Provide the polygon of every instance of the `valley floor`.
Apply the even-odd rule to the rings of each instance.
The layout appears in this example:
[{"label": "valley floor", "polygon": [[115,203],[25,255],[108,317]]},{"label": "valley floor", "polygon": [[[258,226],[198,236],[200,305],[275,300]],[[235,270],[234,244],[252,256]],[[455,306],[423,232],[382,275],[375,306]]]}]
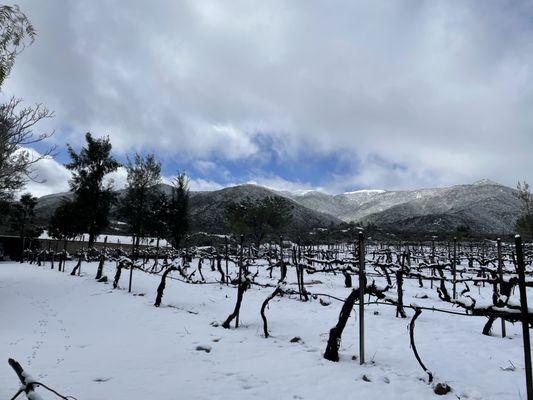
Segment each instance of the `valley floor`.
[{"label": "valley floor", "polygon": [[[409,346],[408,319],[395,318],[395,307],[371,305],[366,308],[367,362],[363,367],[351,357],[357,354],[356,321],[352,314],[343,336],[340,362],[332,363],[322,357],[330,328],[336,324],[341,303],[334,301],[326,307],[315,300],[305,303],[286,297],[273,299],[267,312],[271,337],[264,339],[259,311],[263,300],[274,290],[253,288],[244,294],[239,328],[227,330],[217,325],[234,309],[236,289],[219,284],[193,285],[174,280],[168,281],[162,306],[155,309],[153,303],[160,277],[135,271],[133,295],[126,291],[128,270],[123,273],[120,290],[113,290],[112,285],[94,282],[96,264],[83,264],[81,277],[27,264],[0,263],[0,399],[9,399],[19,388],[18,378],[6,362],[9,357],[15,358],[35,378],[64,394],[71,394],[80,400],[125,399],[131,400],[174,399],[437,399]],[[519,325],[508,325],[508,338],[499,337],[499,320],[494,325],[494,337],[480,335],[485,319],[426,312],[417,320],[416,341],[421,357],[435,376],[436,382],[446,382],[454,389],[444,399],[525,399],[522,343]],[[414,301],[423,305],[437,304],[434,291],[428,288],[419,289],[414,283],[406,282],[406,303]],[[346,298],[350,290],[343,287],[342,276],[336,276],[316,286],[309,284],[307,289]],[[106,276],[113,278],[114,263],[107,263]],[[290,343],[294,336],[301,336],[301,342]],[[412,298],[427,293],[428,299]],[[207,348],[210,352],[197,350],[198,345]],[[39,391],[45,399],[50,397],[43,391]],[[67,272],[74,266],[68,263]]]}]

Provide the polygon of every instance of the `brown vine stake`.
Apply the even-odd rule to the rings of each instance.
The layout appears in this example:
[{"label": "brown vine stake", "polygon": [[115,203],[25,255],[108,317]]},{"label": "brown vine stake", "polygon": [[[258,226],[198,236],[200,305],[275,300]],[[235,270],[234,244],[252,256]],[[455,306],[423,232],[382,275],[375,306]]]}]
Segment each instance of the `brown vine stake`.
[{"label": "brown vine stake", "polygon": [[166,286],[166,279],[169,273],[173,271],[177,270],[177,268],[173,266],[172,266],[166,270],[163,274],[159,286],[158,286],[156,299],[154,304],[155,308],[160,306],[163,295],[164,290]]},{"label": "brown vine stake", "polygon": [[269,336],[267,319],[265,314],[265,310],[267,306],[270,301],[271,300],[278,295],[283,295],[283,290],[279,287],[277,287],[272,294],[267,297],[263,303],[261,309],[260,313],[263,320],[263,327],[265,338],[268,338]]},{"label": "brown vine stake", "polygon": [[427,368],[422,361],[417,351],[415,342],[414,335],[415,322],[416,320],[422,312],[420,308],[416,307],[415,308],[415,313],[409,325],[409,330],[411,347],[412,347],[415,357],[422,368],[428,375],[429,380],[428,381],[430,384],[433,380],[433,376],[432,374]]}]

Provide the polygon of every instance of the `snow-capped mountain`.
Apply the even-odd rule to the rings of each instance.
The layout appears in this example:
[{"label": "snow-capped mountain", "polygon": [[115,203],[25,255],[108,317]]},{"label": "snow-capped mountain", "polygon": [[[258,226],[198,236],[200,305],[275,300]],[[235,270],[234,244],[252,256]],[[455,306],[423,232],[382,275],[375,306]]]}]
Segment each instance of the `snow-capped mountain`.
[{"label": "snow-capped mountain", "polygon": [[334,195],[316,192],[292,196],[294,200],[307,207],[333,215],[346,222],[372,223],[385,229],[397,231],[422,232],[435,232],[454,231],[459,227],[468,229],[472,232],[479,233],[509,234],[513,232],[515,222],[520,214],[520,203],[515,190],[486,179],[471,184],[440,188],[401,191],[363,190]]},{"label": "snow-capped mountain", "polygon": [[[260,198],[268,196],[282,196],[294,205],[293,230],[337,225],[343,221],[367,224],[371,223],[383,229],[398,232],[422,233],[427,232],[452,232],[460,228],[479,234],[511,234],[514,230],[514,224],[520,213],[520,202],[516,195],[516,190],[488,180],[483,180],[474,183],[441,188],[396,191],[376,190],[360,190],[334,195],[314,190],[295,193],[274,191],[260,186],[248,184],[230,187],[215,191],[191,192],[190,209],[193,227],[197,230],[219,232],[224,229],[223,212],[226,204],[246,198]],[[59,203],[69,193],[60,193],[42,197],[36,208],[37,215],[45,222]],[[166,185],[162,185],[162,190],[169,193],[171,189]]]}]

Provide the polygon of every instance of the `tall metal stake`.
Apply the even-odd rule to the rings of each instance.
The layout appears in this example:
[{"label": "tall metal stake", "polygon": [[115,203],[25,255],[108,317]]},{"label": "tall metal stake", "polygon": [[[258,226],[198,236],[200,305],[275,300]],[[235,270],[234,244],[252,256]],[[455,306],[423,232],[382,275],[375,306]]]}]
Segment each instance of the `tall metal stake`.
[{"label": "tall metal stake", "polygon": [[452,264],[453,284],[453,299],[456,299],[456,276],[457,256],[457,239],[455,236],[453,239],[453,259]]},{"label": "tall metal stake", "polygon": [[363,232],[359,232],[358,238],[359,252],[359,354],[360,364],[364,364],[365,360],[364,347],[364,290],[366,285],[365,272],[364,270],[365,266],[365,258],[364,241],[364,237]]},{"label": "tall metal stake", "polygon": [[520,235],[515,235],[515,242],[517,266],[517,270],[519,282],[520,300],[522,318],[521,319],[523,335],[525,366],[526,377],[527,399],[529,400],[533,400],[533,381],[531,359],[531,350],[529,329],[528,316],[528,308],[525,281],[525,268],[523,255],[522,240]]},{"label": "tall metal stake", "polygon": [[[239,274],[238,282],[239,288],[243,283],[242,284],[243,266],[243,247],[244,235],[241,234],[240,237],[239,261]],[[236,320],[235,327],[238,328],[239,324],[239,319],[240,309],[236,316]]]},{"label": "tall metal stake", "polygon": [[[497,240],[497,248],[498,266],[498,270],[500,282],[500,293],[502,288],[503,282],[503,262],[502,257],[501,240],[499,237]],[[502,337],[506,337],[506,332],[505,321],[502,317],[501,322],[501,327]]]}]

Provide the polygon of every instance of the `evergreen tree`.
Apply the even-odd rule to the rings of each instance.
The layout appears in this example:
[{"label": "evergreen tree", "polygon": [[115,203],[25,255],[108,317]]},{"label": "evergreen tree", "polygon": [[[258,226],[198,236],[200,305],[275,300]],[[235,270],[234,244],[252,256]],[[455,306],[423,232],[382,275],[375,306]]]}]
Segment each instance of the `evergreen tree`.
[{"label": "evergreen tree", "polygon": [[179,173],[173,181],[172,195],[169,206],[168,219],[169,235],[172,243],[175,248],[178,248],[189,229],[189,192],[188,179],[185,173]]},{"label": "evergreen tree", "polygon": [[146,230],[148,234],[158,239],[168,239],[170,235],[170,200],[166,194],[161,191],[154,192],[154,196],[148,215],[148,220],[146,226]]},{"label": "evergreen tree", "polygon": [[225,219],[228,226],[234,233],[246,235],[250,235],[258,247],[267,234],[274,233],[281,233],[289,224],[292,219],[292,212],[293,206],[287,200],[280,197],[271,196],[259,200],[255,200],[248,198],[240,202],[232,203],[226,206],[225,213]]},{"label": "evergreen tree", "polygon": [[120,165],[111,155],[112,146],[109,137],[94,139],[90,133],[86,133],[86,146],[82,148],[78,155],[69,144],[68,149],[71,159],[70,163],[65,164],[66,168],[72,171],[72,177],[69,183],[74,196],[74,202],[76,213],[81,225],[89,235],[88,248],[92,247],[96,238],[109,224],[108,218],[111,207],[115,200],[112,183],[104,183],[104,176],[117,170]]},{"label": "evergreen tree", "polygon": [[72,201],[68,200],[64,200],[56,209],[49,222],[48,231],[49,236],[55,239],[64,241],[66,246],[66,241],[74,238],[84,232],[84,227],[79,222],[79,216],[77,215],[76,204]]},{"label": "evergreen tree", "polygon": [[522,204],[522,213],[521,217],[517,220],[516,225],[516,230],[521,234],[525,236],[529,236],[533,239],[533,195],[531,192],[530,187],[528,183],[524,181],[525,182],[518,182],[517,187],[517,195],[520,200]]},{"label": "evergreen tree", "polygon": [[19,234],[21,245],[21,252],[22,254],[26,247],[26,238],[34,238],[40,236],[42,229],[34,224],[34,210],[37,203],[37,198],[28,193],[21,195],[20,200],[12,205],[11,215],[11,222],[12,228]]},{"label": "evergreen tree", "polygon": [[161,164],[156,161],[153,153],[144,157],[139,154],[135,154],[133,162],[129,159],[126,166],[128,175],[127,179],[128,183],[125,195],[121,201],[121,205],[119,210],[119,214],[128,224],[134,237],[134,246],[138,247],[140,238],[144,237],[147,232],[147,226],[152,216],[152,209],[157,196],[158,190],[157,186],[161,181]]}]

